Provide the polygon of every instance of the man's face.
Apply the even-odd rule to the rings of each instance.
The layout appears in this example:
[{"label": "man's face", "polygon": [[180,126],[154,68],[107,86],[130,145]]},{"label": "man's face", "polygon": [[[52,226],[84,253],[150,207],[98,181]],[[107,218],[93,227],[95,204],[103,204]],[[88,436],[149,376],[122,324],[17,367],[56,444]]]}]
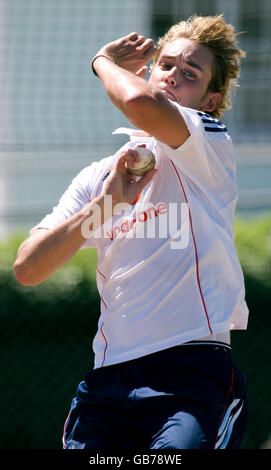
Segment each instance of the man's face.
[{"label": "man's face", "polygon": [[209,83],[212,75],[212,65],[213,57],[210,51],[206,47],[199,44],[192,40],[184,38],[180,38],[165,45],[153,70],[149,79],[150,83],[158,87],[169,99],[178,103],[185,107],[210,112],[214,110],[218,105],[217,100],[220,101],[220,93],[207,92]]}]

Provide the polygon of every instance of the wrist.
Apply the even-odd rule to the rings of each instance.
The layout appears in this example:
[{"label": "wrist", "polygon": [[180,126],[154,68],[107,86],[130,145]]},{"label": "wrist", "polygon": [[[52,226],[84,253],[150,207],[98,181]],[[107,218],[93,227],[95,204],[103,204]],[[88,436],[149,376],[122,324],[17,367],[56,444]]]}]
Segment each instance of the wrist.
[{"label": "wrist", "polygon": [[101,58],[109,61],[113,63],[115,63],[114,59],[108,55],[104,53],[97,53],[92,60],[91,64],[92,70],[94,74],[94,75],[98,76],[97,71],[96,73],[95,67],[94,65],[96,60]]},{"label": "wrist", "polygon": [[126,202],[121,198],[116,198],[113,194],[107,193],[103,193],[97,198],[97,202],[102,209],[104,214],[104,221],[108,220],[110,218],[118,213],[122,210],[125,210],[130,204]]}]

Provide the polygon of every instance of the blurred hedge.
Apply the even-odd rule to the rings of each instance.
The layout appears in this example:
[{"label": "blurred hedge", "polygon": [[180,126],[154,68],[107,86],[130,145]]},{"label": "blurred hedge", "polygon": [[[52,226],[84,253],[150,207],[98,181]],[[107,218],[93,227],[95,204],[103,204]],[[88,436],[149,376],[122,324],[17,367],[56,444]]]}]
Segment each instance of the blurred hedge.
[{"label": "blurred hedge", "polygon": [[[36,287],[22,287],[15,279],[12,268],[19,245],[27,234],[20,234],[0,243],[0,312],[2,353],[0,357],[1,375],[0,379],[1,395],[3,404],[0,421],[0,447],[8,449],[23,448],[28,449],[43,448],[47,449],[60,448],[63,425],[78,383],[93,364],[92,341],[96,331],[100,302],[96,287],[96,251],[90,249],[81,251],[68,263],[46,282]],[[236,245],[245,276],[247,302],[250,310],[248,331],[232,333],[233,352],[237,362],[246,374],[250,407],[248,427],[242,447],[253,449],[268,447],[268,440],[271,435],[271,413],[270,398],[271,394],[270,357],[271,253],[271,216],[255,220],[236,220]]]},{"label": "blurred hedge", "polygon": [[19,244],[25,237],[25,233],[2,243],[0,249],[0,312],[2,353],[0,357],[0,393],[5,405],[0,418],[0,448],[61,448],[62,428],[78,383],[84,376],[87,370],[93,367],[92,340],[96,331],[99,309],[99,299],[95,283],[96,261],[96,252],[92,250],[82,250],[68,263],[47,281],[36,287],[23,287],[15,279],[12,268]]}]

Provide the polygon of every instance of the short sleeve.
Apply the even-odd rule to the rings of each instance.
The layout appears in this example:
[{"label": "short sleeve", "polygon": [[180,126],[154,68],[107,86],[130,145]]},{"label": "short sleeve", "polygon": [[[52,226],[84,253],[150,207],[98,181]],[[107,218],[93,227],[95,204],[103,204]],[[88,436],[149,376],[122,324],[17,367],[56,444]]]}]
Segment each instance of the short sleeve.
[{"label": "short sleeve", "polygon": [[183,145],[175,149],[163,143],[159,143],[163,148],[169,157],[182,172],[187,177],[204,192],[212,191],[221,197],[226,204],[236,196],[236,167],[233,152],[232,142],[225,126],[219,121],[207,114],[198,111],[183,107],[174,103],[182,115],[190,132],[190,136]]},{"label": "short sleeve", "polygon": [[78,174],[73,180],[60,199],[58,203],[53,209],[51,213],[46,215],[37,225],[30,230],[30,234],[35,230],[39,228],[44,228],[49,229],[58,225],[68,218],[80,211],[92,198],[92,187],[95,180],[95,171],[96,167],[93,163],[91,166],[87,167],[78,173]]},{"label": "short sleeve", "polygon": [[182,115],[190,132],[190,136],[183,145],[175,149],[163,143],[159,142],[158,144],[166,153],[190,183],[194,190],[201,198],[206,200],[209,205],[215,207],[223,217],[230,221],[233,217],[237,199],[236,168],[236,164],[234,159],[232,142],[226,127],[220,121],[205,113],[192,109],[183,107],[175,103],[174,104]]}]

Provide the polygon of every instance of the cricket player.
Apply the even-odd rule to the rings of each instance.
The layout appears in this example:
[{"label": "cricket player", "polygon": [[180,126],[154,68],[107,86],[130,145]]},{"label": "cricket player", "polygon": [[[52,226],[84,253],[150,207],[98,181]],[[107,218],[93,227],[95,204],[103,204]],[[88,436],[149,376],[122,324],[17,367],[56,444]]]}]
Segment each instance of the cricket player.
[{"label": "cricket player", "polygon": [[[231,105],[231,92],[237,84],[243,51],[238,47],[233,27],[225,23],[223,16],[203,17],[195,15],[172,26],[156,45],[152,40],[134,32],[103,46],[92,60],[92,69],[112,103],[127,119],[128,127],[114,131],[128,134],[127,143],[115,153],[83,169],[73,180],[55,208],[35,227],[19,249],[14,270],[20,284],[35,286],[44,281],[69,260],[80,248],[95,247],[98,253],[97,284],[101,299],[101,312],[93,345],[95,364],[78,387],[64,426],[63,447],[69,449],[212,449],[239,448],[244,434],[247,415],[246,387],[243,373],[234,362],[231,349],[230,330],[246,330],[248,318],[243,275],[234,244],[234,214],[237,198],[236,171],[231,138],[226,127],[220,120],[223,114]],[[134,166],[139,160],[139,146],[150,150],[156,158],[156,166],[139,179],[130,175],[126,166]],[[148,63],[152,59],[150,79],[145,79]]]}]

